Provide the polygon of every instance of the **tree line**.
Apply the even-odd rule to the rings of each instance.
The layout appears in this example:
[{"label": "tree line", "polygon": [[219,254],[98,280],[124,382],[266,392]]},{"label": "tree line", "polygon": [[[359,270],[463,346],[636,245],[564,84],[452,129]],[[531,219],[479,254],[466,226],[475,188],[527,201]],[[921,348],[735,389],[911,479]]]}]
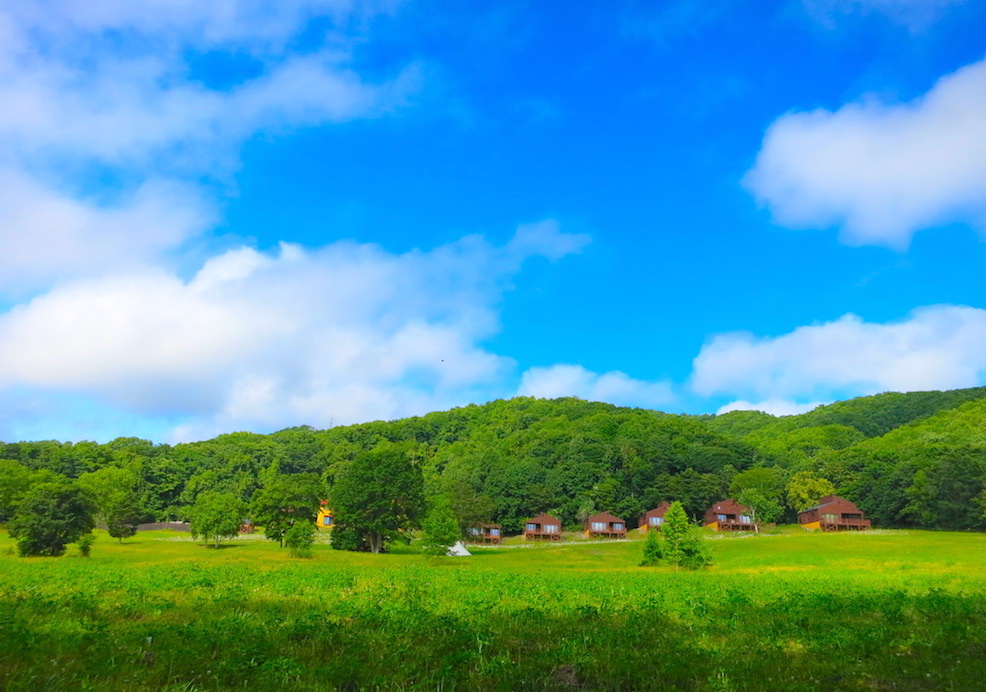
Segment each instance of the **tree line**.
[{"label": "tree line", "polygon": [[[222,496],[230,514],[272,524],[270,536],[282,543],[297,519],[314,519],[318,499],[329,499],[336,514],[339,545],[378,551],[419,525],[438,507],[464,531],[484,521],[499,522],[507,533],[520,531],[525,518],[547,511],[574,528],[596,511],[608,510],[630,522],[663,500],[678,500],[693,522],[715,501],[742,494],[764,517],[793,522],[802,495],[819,483],[857,503],[877,525],[957,529],[986,529],[986,441],[981,434],[986,418],[986,389],[873,396],[842,402],[801,415],[778,418],[757,412],[735,412],[718,416],[685,416],[569,399],[515,398],[399,420],[317,430],[302,426],[270,434],[232,433],[203,442],[169,445],[123,437],[104,444],[45,441],[0,443],[0,521],[13,521],[20,504],[50,485],[77,489],[101,525],[124,527],[143,521],[188,520],[203,497]],[[376,487],[376,497],[363,491]]]}]

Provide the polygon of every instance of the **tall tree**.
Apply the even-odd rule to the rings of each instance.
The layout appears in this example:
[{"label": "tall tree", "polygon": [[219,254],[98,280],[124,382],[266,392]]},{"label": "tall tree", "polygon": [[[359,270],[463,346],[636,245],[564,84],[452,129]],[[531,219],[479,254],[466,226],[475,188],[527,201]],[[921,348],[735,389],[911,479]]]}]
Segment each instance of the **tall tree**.
[{"label": "tall tree", "polygon": [[135,534],[139,523],[145,514],[141,505],[142,495],[138,488],[138,477],[128,469],[110,466],[80,476],[77,483],[91,498],[95,509],[95,519],[107,527],[108,533],[120,541]]},{"label": "tall tree", "polygon": [[280,546],[284,547],[284,538],[291,527],[299,522],[314,526],[320,500],[324,498],[325,492],[319,477],[314,474],[296,474],[288,475],[278,474],[268,478],[265,486],[255,493],[251,502],[251,513],[254,523],[263,527],[266,538],[278,541]]},{"label": "tall tree", "polygon": [[395,539],[410,540],[410,530],[416,528],[424,507],[424,483],[421,469],[411,463],[406,453],[407,446],[383,442],[371,451],[358,454],[348,468],[341,472],[331,493],[335,524],[333,547],[348,549],[362,549],[377,553],[385,551],[388,543]]},{"label": "tall tree", "polygon": [[59,477],[51,471],[44,470],[38,471],[27,468],[20,463],[10,459],[0,459],[0,522],[5,521],[14,516],[18,502],[29,492],[31,488],[45,482],[55,482]]},{"label": "tall tree", "polygon": [[829,480],[817,476],[809,471],[801,471],[792,475],[787,487],[787,497],[788,505],[796,512],[801,512],[818,504],[821,499],[836,492],[834,485]]},{"label": "tall tree", "polygon": [[767,495],[759,488],[749,488],[742,491],[737,498],[737,502],[749,508],[751,513],[755,532],[760,533],[760,524],[774,521],[783,513],[783,508],[775,498]]},{"label": "tall tree", "polygon": [[238,535],[246,512],[246,504],[234,494],[205,491],[200,494],[189,511],[191,536],[195,538],[202,537],[206,544],[212,542],[217,549],[222,540],[233,538]]},{"label": "tall tree", "polygon": [[438,496],[432,500],[432,504],[422,524],[423,532],[423,544],[425,553],[430,555],[441,556],[447,555],[449,549],[460,537],[459,525],[446,497]]},{"label": "tall tree", "polygon": [[95,525],[92,515],[92,506],[87,496],[75,485],[65,481],[40,484],[28,491],[18,503],[15,517],[8,525],[10,535],[18,540],[18,551],[21,556],[58,556],[64,554],[66,545],[79,540],[82,536],[91,532]]}]

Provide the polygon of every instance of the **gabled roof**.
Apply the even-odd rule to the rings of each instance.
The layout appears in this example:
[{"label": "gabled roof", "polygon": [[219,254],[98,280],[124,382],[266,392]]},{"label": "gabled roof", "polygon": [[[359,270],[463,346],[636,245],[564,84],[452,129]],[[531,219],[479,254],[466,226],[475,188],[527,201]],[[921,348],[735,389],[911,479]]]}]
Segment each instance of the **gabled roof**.
[{"label": "gabled roof", "polygon": [[662,501],[664,502],[659,503],[657,507],[647,512],[645,516],[658,516],[663,517],[666,512],[670,507],[671,503],[666,501]]},{"label": "gabled roof", "polygon": [[590,516],[587,520],[587,523],[597,522],[616,523],[625,523],[624,520],[619,518],[607,511]]},{"label": "gabled roof", "polygon": [[820,503],[801,512],[798,514],[820,509],[829,505],[842,503],[858,509],[858,506],[854,503],[840,496],[834,495],[830,495],[821,499]]},{"label": "gabled roof", "polygon": [[560,520],[545,513],[542,513],[537,516],[526,520],[525,523],[546,524],[561,524]]}]

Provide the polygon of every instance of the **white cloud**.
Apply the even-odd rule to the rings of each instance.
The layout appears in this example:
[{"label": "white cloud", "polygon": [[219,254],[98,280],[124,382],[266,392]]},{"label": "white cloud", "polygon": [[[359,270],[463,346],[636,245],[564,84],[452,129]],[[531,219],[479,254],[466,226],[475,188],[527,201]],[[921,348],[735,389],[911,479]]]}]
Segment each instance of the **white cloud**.
[{"label": "white cloud", "polygon": [[778,399],[772,399],[755,403],[743,400],[733,401],[719,408],[715,413],[719,415],[733,411],[759,411],[776,416],[784,416],[802,414],[829,402],[820,402],[800,403]]},{"label": "white cloud", "polygon": [[547,367],[533,367],[524,372],[518,392],[522,396],[530,396],[542,398],[577,397],[592,401],[598,401],[627,406],[656,407],[671,403],[675,399],[670,382],[650,382],[631,378],[624,373],[616,371],[600,374],[590,371],[579,365],[560,364]]},{"label": "white cloud", "polygon": [[258,75],[224,89],[210,88],[187,77],[184,62],[156,55],[119,57],[111,52],[81,67],[45,56],[30,55],[12,61],[6,70],[0,68],[0,101],[8,105],[0,111],[0,140],[8,158],[44,160],[82,157],[130,167],[165,166],[207,169],[227,153],[220,145],[235,145],[255,132],[271,128],[298,127],[377,116],[399,105],[418,87],[418,67],[410,65],[389,80],[376,84],[365,83],[346,63],[346,57],[332,50],[314,54],[288,57],[262,64]]},{"label": "white cloud", "polygon": [[[514,363],[478,345],[499,328],[495,304],[522,262],[534,256],[560,257],[563,246],[575,251],[587,239],[563,235],[550,223],[520,229],[514,241],[499,249],[474,236],[432,251],[393,255],[375,246],[340,242],[312,251],[285,244],[275,256],[244,248],[213,257],[189,282],[161,269],[67,282],[0,317],[0,390],[48,391],[85,397],[132,412],[187,417],[191,422],[174,433],[179,437],[203,437],[237,428],[268,429],[302,423],[323,425],[411,415],[472,401],[478,391],[501,386]],[[540,241],[523,256],[517,251],[534,234]]]},{"label": "white cloud", "polygon": [[940,79],[925,96],[904,104],[885,104],[874,97],[847,105],[835,112],[822,110],[784,115],[769,127],[754,167],[743,182],[771,210],[779,223],[793,227],[823,227],[835,224],[843,226],[843,238],[850,243],[906,247],[914,233],[923,228],[953,222],[968,222],[986,230],[986,83],[986,61],[981,61]]},{"label": "white cloud", "polygon": [[[189,0],[93,0],[84,4],[68,0],[25,0],[0,7],[0,213],[0,294],[26,296],[67,279],[96,276],[116,266],[157,265],[208,229],[217,219],[201,178],[224,179],[234,167],[238,145],[255,134],[379,116],[399,107],[418,86],[420,71],[415,63],[399,67],[370,84],[358,72],[351,55],[353,45],[363,38],[364,23],[376,13],[389,11],[391,1],[289,0],[277,3],[244,3],[231,0],[196,2]],[[238,66],[224,84],[208,84],[195,71],[195,60],[227,61]],[[299,34],[308,31],[305,50],[297,46]]]},{"label": "white cloud", "polygon": [[78,200],[55,191],[17,171],[0,169],[0,293],[45,287],[59,280],[85,275],[93,276],[122,265],[141,265],[154,260],[205,230],[214,219],[214,213],[194,188],[172,182],[154,181],[145,183],[119,204],[112,206]]},{"label": "white cloud", "polygon": [[847,396],[865,395],[888,391],[911,391],[968,387],[982,384],[986,373],[986,310],[968,307],[942,305],[915,309],[905,320],[886,324],[868,323],[853,315],[847,315],[833,322],[801,327],[781,336],[759,338],[747,333],[734,333],[717,336],[706,345],[694,361],[692,387],[698,394],[741,397],[747,400],[829,401]]}]

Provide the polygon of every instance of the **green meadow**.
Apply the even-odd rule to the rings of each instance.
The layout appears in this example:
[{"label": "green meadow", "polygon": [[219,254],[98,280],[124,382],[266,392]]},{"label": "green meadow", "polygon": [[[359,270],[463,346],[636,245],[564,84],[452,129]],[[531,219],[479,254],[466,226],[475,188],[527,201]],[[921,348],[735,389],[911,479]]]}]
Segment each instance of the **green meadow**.
[{"label": "green meadow", "polygon": [[7,690],[72,689],[143,690],[290,689],[304,686],[325,690],[644,690],[975,690],[986,676],[986,536],[982,534],[881,530],[859,534],[806,534],[797,529],[760,536],[710,536],[715,564],[698,572],[639,567],[641,542],[590,542],[474,549],[473,558],[428,558],[411,545],[384,555],[339,552],[319,543],[311,560],[298,560],[259,536],[240,537],[221,549],[208,549],[180,534],[148,531],[119,544],[101,532],[90,557],[19,558],[5,532],[0,536],[0,688]]}]

